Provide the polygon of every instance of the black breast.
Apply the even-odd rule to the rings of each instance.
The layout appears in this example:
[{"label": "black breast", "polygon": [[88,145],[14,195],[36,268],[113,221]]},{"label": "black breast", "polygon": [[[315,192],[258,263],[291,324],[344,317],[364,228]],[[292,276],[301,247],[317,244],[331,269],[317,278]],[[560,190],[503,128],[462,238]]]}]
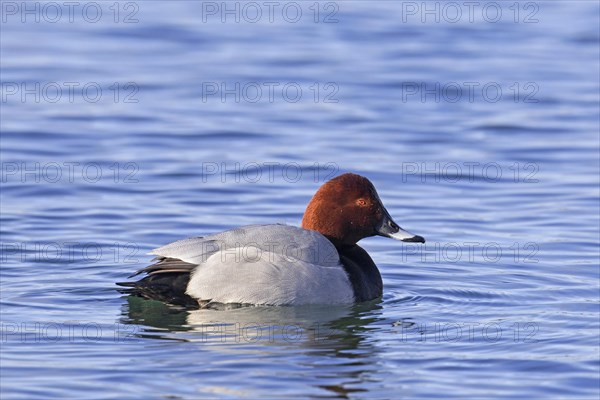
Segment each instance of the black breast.
[{"label": "black breast", "polygon": [[340,259],[348,275],[354,291],[355,301],[360,302],[374,299],[380,297],[382,294],[383,285],[380,273],[375,264],[367,252],[357,245],[338,248]]}]

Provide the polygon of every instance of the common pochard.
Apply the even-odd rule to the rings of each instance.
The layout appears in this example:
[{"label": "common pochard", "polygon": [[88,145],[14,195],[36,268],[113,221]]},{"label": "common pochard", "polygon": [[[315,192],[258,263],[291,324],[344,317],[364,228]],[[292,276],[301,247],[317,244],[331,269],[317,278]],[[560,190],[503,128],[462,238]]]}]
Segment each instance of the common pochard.
[{"label": "common pochard", "polygon": [[356,174],[346,173],[328,181],[321,186],[308,204],[302,220],[302,227],[275,224],[246,226],[212,235],[179,240],[152,251],[155,263],[136,272],[133,276],[144,273],[146,277],[136,282],[118,283],[132,288],[131,293],[144,297],[192,307],[205,307],[215,304],[273,305],[342,304],[371,300],[381,296],[383,284],[379,270],[367,252],[356,243],[364,238],[379,235],[407,242],[426,242],[423,237],[409,233],[394,222],[382,203],[372,183],[366,178]]}]

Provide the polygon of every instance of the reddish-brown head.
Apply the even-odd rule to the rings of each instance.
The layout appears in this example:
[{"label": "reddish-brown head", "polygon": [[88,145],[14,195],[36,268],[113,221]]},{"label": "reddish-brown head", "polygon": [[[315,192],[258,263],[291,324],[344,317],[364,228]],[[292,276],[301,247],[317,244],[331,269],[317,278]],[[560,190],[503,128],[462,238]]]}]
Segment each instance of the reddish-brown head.
[{"label": "reddish-brown head", "polygon": [[405,241],[424,243],[424,239],[403,230],[394,222],[383,205],[372,183],[366,178],[356,174],[346,173],[327,182],[320,187],[307,206],[302,222],[303,228],[317,231],[330,239],[336,246],[353,245],[363,238],[379,235]]}]

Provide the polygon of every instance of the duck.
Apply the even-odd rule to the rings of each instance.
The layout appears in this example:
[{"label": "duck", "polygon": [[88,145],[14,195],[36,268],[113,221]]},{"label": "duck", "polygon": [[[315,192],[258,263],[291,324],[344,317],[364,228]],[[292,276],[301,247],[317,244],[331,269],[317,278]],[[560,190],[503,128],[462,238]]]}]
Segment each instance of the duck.
[{"label": "duck", "polygon": [[307,205],[300,227],[281,224],[248,225],[206,236],[183,239],[152,250],[150,254],[155,256],[152,264],[135,272],[130,278],[143,274],[143,278],[135,282],[121,282],[117,284],[128,288],[128,293],[141,297],[192,308],[208,308],[217,304],[268,306],[327,305],[342,305],[375,300],[383,295],[383,285],[380,272],[370,255],[356,243],[367,237],[381,236],[406,242],[425,243],[425,239],[401,228],[392,218],[384,206],[373,184],[366,177],[352,173],[344,173],[322,184]]}]

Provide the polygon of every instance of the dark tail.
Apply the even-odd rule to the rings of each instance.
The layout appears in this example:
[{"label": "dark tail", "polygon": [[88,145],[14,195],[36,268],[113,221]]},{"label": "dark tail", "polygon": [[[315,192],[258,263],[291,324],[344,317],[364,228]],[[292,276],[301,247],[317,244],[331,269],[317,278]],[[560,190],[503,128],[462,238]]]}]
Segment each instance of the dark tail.
[{"label": "dark tail", "polygon": [[136,282],[118,282],[115,284],[127,288],[119,290],[123,293],[137,296],[149,299],[162,301],[171,304],[184,306],[190,308],[199,308],[199,303],[194,299],[185,293],[190,279],[190,272],[165,272],[158,274],[148,275],[142,279]]}]

